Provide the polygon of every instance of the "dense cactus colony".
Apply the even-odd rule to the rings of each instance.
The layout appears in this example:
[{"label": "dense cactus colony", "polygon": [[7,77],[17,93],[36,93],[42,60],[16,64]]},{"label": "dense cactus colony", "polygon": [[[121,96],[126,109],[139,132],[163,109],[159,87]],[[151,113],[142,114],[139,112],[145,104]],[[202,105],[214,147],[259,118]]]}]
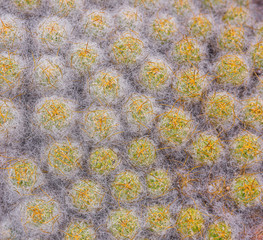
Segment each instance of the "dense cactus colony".
[{"label": "dense cactus colony", "polygon": [[141,240],[203,239],[208,240],[256,240],[263,239],[262,161],[263,139],[263,25],[261,13],[263,5],[261,1],[245,0],[14,0],[7,1],[0,0],[0,240],[14,239],[19,240],[62,240],[128,239]]}]

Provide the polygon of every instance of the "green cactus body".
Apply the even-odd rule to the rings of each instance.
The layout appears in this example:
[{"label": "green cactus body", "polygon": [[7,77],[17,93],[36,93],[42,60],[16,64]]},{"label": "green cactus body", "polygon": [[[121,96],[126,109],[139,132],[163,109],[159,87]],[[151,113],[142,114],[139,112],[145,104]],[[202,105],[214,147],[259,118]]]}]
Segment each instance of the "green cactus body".
[{"label": "green cactus body", "polygon": [[219,47],[222,49],[227,51],[242,52],[244,47],[245,38],[244,31],[243,27],[239,26],[241,27],[231,25],[227,25],[222,31],[220,36],[219,37]]},{"label": "green cactus body", "polygon": [[207,83],[207,80],[206,75],[202,74],[198,69],[191,67],[193,68],[189,68],[182,70],[180,70],[176,75],[177,80],[173,87],[181,98],[186,101],[191,101],[200,100],[202,95],[202,93]]},{"label": "green cactus body", "polygon": [[263,101],[259,98],[255,97],[244,101],[243,105],[242,114],[243,121],[246,125],[251,127],[257,130],[261,130],[263,125]]},{"label": "green cactus body", "polygon": [[205,105],[205,112],[208,119],[213,125],[221,125],[222,127],[226,127],[234,124],[235,117],[235,103],[234,99],[231,95],[227,93],[222,92],[220,93],[216,93],[210,96],[206,102]]},{"label": "green cactus body", "polygon": [[201,212],[198,210],[194,208],[190,207],[191,208],[188,208],[181,210],[178,216],[176,224],[177,224],[177,229],[178,231],[184,239],[185,238],[195,236],[199,234],[203,231],[204,227],[204,219]]},{"label": "green cactus body", "polygon": [[239,86],[245,83],[245,82],[249,77],[249,70],[247,65],[242,58],[237,55],[225,55],[217,62],[216,69],[217,79],[218,83],[223,84],[229,84],[235,86]]},{"label": "green cactus body", "polygon": [[102,187],[98,184],[92,181],[88,180],[78,180],[73,186],[69,193],[73,206],[77,208],[78,210],[86,212],[91,211],[97,208],[99,208],[104,197],[104,195]]},{"label": "green cactus body", "polygon": [[116,239],[133,239],[138,232],[140,227],[138,219],[136,215],[133,211],[121,208],[121,209],[113,211],[110,213],[108,223],[108,228],[109,230]]},{"label": "green cactus body", "polygon": [[218,223],[213,224],[209,226],[208,231],[207,237],[208,235],[208,240],[232,240],[232,236],[231,229],[226,223],[222,222],[218,222]]},{"label": "green cactus body", "polygon": [[60,62],[55,59],[51,58],[43,58],[39,60],[39,62],[35,68],[35,79],[37,84],[40,89],[44,89],[49,90],[58,88],[58,86],[62,84],[63,76],[63,70],[61,65]]},{"label": "green cactus body", "polygon": [[41,0],[13,0],[13,1],[17,8],[18,8],[24,11],[30,11],[34,10],[38,7],[40,6],[41,2]]},{"label": "green cactus body", "polygon": [[148,61],[142,66],[140,76],[140,83],[146,88],[151,91],[157,91],[163,89],[166,85],[170,77],[169,71],[168,68],[164,62],[160,61]]},{"label": "green cactus body", "polygon": [[204,40],[208,38],[212,31],[212,24],[209,20],[208,18],[203,15],[197,15],[199,16],[192,17],[189,22],[188,25],[189,32],[192,37],[195,37],[199,39]]},{"label": "green cactus body", "polygon": [[186,15],[192,11],[192,4],[191,0],[174,0],[172,3],[173,8],[177,15],[181,16],[185,16]]},{"label": "green cactus body", "polygon": [[67,141],[59,143],[59,142],[53,144],[50,148],[48,152],[48,162],[49,164],[55,171],[64,175],[69,174],[75,170],[80,166],[79,160],[80,156],[80,149],[76,146],[72,145],[69,141],[65,142]]},{"label": "green cactus body", "polygon": [[135,37],[128,33],[118,38],[114,43],[112,47],[112,50],[116,61],[120,64],[132,64],[136,62],[141,54],[144,46],[142,41],[138,38]]},{"label": "green cactus body", "polygon": [[191,64],[198,63],[201,61],[202,57],[202,55],[200,47],[198,43],[195,39],[189,38],[183,38],[182,40],[176,43],[173,49],[173,54],[174,60],[180,64]]},{"label": "green cactus body", "polygon": [[1,18],[0,19],[0,45],[7,47],[6,48],[13,47],[17,46],[20,42],[21,43],[23,37],[23,33],[20,25],[19,25],[17,20],[11,16],[5,16]]},{"label": "green cactus body", "polygon": [[152,26],[152,34],[155,39],[160,41],[162,42],[170,41],[176,31],[176,26],[174,20],[170,17],[166,17],[168,18],[161,17],[163,18],[157,18],[153,21]]},{"label": "green cactus body", "polygon": [[182,144],[187,140],[187,136],[190,135],[192,128],[192,121],[190,117],[186,115],[186,113],[182,110],[178,108],[179,109],[173,109],[163,114],[159,122],[159,129],[161,137],[166,141],[176,146],[178,146]]},{"label": "green cactus body", "polygon": [[88,43],[80,43],[75,46],[72,50],[71,57],[71,66],[76,69],[80,72],[82,73],[86,73],[90,71],[98,62],[98,60],[99,54],[97,49],[94,45],[87,42]]},{"label": "green cactus body", "polygon": [[103,102],[110,103],[114,101],[119,97],[120,93],[120,80],[119,76],[110,72],[101,71],[89,85],[91,93],[99,99],[103,101]]},{"label": "green cactus body", "polygon": [[144,167],[148,167],[154,163],[156,159],[156,149],[154,145],[150,139],[145,137],[144,138],[136,139],[132,141],[129,145],[128,150],[128,154],[129,158],[134,165],[137,166]]},{"label": "green cactus body", "polygon": [[101,37],[105,35],[109,26],[109,20],[107,16],[104,12],[94,11],[96,12],[87,13],[89,14],[84,15],[84,21],[83,19],[84,25],[83,23],[86,34],[91,35],[94,37]]},{"label": "green cactus body", "polygon": [[25,210],[26,224],[39,228],[43,228],[45,226],[53,224],[56,220],[58,216],[58,209],[55,202],[50,200],[49,201],[44,199],[36,199],[27,203]]},{"label": "green cactus body", "polygon": [[149,173],[146,178],[147,187],[149,192],[154,196],[161,196],[168,192],[168,191],[171,186],[171,179],[167,171],[161,169],[157,169]]},{"label": "green cactus body", "polygon": [[233,159],[239,163],[247,163],[255,160],[259,160],[261,153],[261,146],[258,137],[252,134],[248,133],[244,134],[242,134],[237,137],[232,141],[231,146],[231,155]]},{"label": "green cactus body", "polygon": [[23,191],[28,191],[32,189],[34,187],[37,180],[37,168],[35,164],[30,161],[26,160],[19,160],[10,166],[8,170],[8,176],[11,183],[17,190],[18,192]]},{"label": "green cactus body", "polygon": [[71,222],[71,223],[68,227],[65,232],[65,240],[77,240],[75,239],[82,240],[95,240],[96,238],[96,234],[94,230],[87,222],[83,221],[73,221],[75,222]]},{"label": "green cactus body", "polygon": [[242,176],[237,178],[233,180],[231,188],[232,195],[234,200],[238,203],[241,204],[246,205],[255,203],[256,201],[259,197],[261,193],[261,187],[258,181],[255,176],[249,175],[244,175]]},{"label": "green cactus body", "polygon": [[230,7],[227,11],[223,17],[223,21],[227,23],[228,24],[242,25],[243,24],[247,21],[248,17],[248,13],[245,8],[241,7]]},{"label": "green cactus body", "polygon": [[171,215],[169,210],[168,207],[157,205],[155,206],[149,207],[147,213],[147,223],[149,224],[150,230],[160,234],[164,232],[170,228],[171,226]]},{"label": "green cactus body", "polygon": [[198,164],[201,163],[210,164],[214,163],[219,160],[223,150],[222,146],[218,137],[212,135],[207,133],[201,133],[198,137],[193,143],[191,152],[194,159]]},{"label": "green cactus body", "polygon": [[85,131],[88,135],[91,138],[97,141],[101,141],[105,139],[110,137],[113,133],[114,134],[117,127],[114,116],[113,115],[110,111],[102,109],[91,111],[86,113],[85,117],[85,121],[84,125],[85,127]]},{"label": "green cactus body", "polygon": [[135,95],[130,98],[127,103],[125,107],[128,122],[132,124],[138,125],[140,127],[144,127],[148,128],[151,123],[153,120],[154,116],[154,112],[153,105],[150,99],[145,96],[141,95]]},{"label": "green cactus body", "polygon": [[119,163],[119,160],[117,155],[113,150],[109,148],[101,147],[102,148],[98,148],[93,151],[90,156],[90,161],[91,169],[97,173],[102,175],[107,174],[108,174],[116,168]]},{"label": "green cactus body", "polygon": [[63,99],[47,99],[36,107],[36,116],[39,126],[50,132],[54,133],[58,133],[59,131],[64,130],[68,127],[70,126],[71,121],[73,117],[73,112],[68,103]]},{"label": "green cactus body", "polygon": [[0,55],[0,87],[3,92],[11,89],[17,86],[18,86],[20,78],[21,68],[19,62],[14,59],[13,56],[9,55],[8,56],[2,55]]},{"label": "green cactus body", "polygon": [[262,73],[263,69],[263,41],[257,43],[252,46],[251,55],[253,64],[255,69],[261,71]]},{"label": "green cactus body", "polygon": [[121,201],[126,202],[130,202],[138,198],[140,193],[142,192],[142,186],[138,176],[134,173],[130,171],[126,171],[121,173],[116,176],[114,182],[112,183],[113,193],[116,198]]},{"label": "green cactus body", "polygon": [[52,18],[50,19],[46,19],[42,22],[40,23],[38,31],[39,35],[39,38],[42,44],[48,47],[56,47],[54,48],[60,47],[64,44],[67,39],[68,35],[65,26],[65,24],[60,21],[56,18]]}]

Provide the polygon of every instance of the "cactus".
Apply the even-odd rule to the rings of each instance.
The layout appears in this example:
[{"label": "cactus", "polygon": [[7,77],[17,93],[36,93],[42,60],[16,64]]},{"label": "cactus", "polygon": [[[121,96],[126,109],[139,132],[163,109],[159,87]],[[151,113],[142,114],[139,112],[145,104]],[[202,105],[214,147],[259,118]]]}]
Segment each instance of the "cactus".
[{"label": "cactus", "polygon": [[134,173],[130,171],[126,171],[120,173],[116,176],[114,181],[112,184],[113,193],[115,197],[118,201],[130,202],[138,198],[140,193],[142,192],[142,186],[138,176]]},{"label": "cactus", "polygon": [[97,173],[102,175],[104,174],[108,174],[116,168],[120,161],[119,160],[117,155],[111,148],[107,148],[101,147],[102,148],[98,148],[93,151],[90,156],[90,165],[92,170]]},{"label": "cactus", "polygon": [[138,59],[142,53],[144,45],[142,41],[140,39],[128,32],[129,33],[125,33],[118,38],[114,43],[112,47],[112,49],[115,59],[118,64],[125,64],[127,65],[135,63]]},{"label": "cactus", "polygon": [[112,235],[117,239],[133,239],[137,233],[139,229],[139,223],[138,219],[136,215],[133,211],[121,208],[121,209],[113,211],[110,213],[107,226]]},{"label": "cactus", "polygon": [[99,208],[104,197],[104,192],[101,186],[98,184],[90,180],[78,180],[78,181],[74,183],[70,191],[69,192],[69,196],[72,203],[74,207],[81,211],[86,212]]},{"label": "cactus", "polygon": [[70,223],[65,233],[65,240],[73,240],[77,239],[82,240],[95,240],[96,236],[96,234],[94,230],[87,222],[83,221],[74,221]]},{"label": "cactus", "polygon": [[233,181],[231,187],[231,191],[233,199],[239,204],[245,205],[254,204],[258,199],[261,193],[261,187],[256,177],[247,174],[236,178]]},{"label": "cactus", "polygon": [[169,210],[168,207],[167,207],[160,205],[156,205],[154,206],[148,207],[147,212],[147,220],[146,220],[149,225],[150,230],[160,234],[164,232],[170,228],[171,226],[171,215]]},{"label": "cactus", "polygon": [[230,227],[226,224],[223,222],[217,222],[219,223],[215,223],[209,226],[208,233],[208,240],[217,240],[221,239],[228,240],[232,240],[232,236]]},{"label": "cactus", "polygon": [[129,145],[128,150],[128,155],[130,160],[135,166],[144,167],[148,167],[154,163],[156,159],[156,149],[154,145],[151,140],[145,137],[144,138],[136,139],[132,141]]},{"label": "cactus", "polygon": [[146,180],[148,191],[154,196],[161,196],[168,192],[171,185],[172,184],[171,179],[167,172],[168,171],[166,171],[162,169],[158,169],[153,171],[152,171],[146,176]]},{"label": "cactus", "polygon": [[186,238],[195,236],[201,234],[204,228],[204,219],[201,212],[195,208],[189,207],[190,208],[183,209],[179,212],[178,217],[176,223],[178,232],[180,233],[183,238]]}]

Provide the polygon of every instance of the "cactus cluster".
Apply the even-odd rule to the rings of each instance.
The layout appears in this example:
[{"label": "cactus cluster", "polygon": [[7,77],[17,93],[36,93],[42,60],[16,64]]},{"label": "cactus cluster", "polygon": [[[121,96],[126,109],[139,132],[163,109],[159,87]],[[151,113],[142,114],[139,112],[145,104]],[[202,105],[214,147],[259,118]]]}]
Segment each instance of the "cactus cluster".
[{"label": "cactus cluster", "polygon": [[59,240],[101,240],[138,240],[193,239],[218,240],[261,239],[263,230],[262,207],[263,91],[263,24],[260,10],[263,6],[262,1],[242,0],[13,0],[8,1],[0,0],[0,239]]}]

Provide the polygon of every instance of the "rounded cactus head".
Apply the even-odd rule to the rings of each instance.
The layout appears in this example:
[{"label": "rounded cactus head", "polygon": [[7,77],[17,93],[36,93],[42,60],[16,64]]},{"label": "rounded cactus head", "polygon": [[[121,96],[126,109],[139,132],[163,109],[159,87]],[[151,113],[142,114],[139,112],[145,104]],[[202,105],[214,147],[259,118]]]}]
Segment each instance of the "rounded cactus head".
[{"label": "rounded cactus head", "polygon": [[205,16],[201,14],[200,15],[192,17],[189,22],[188,25],[188,30],[191,36],[202,40],[206,40],[212,32],[212,24],[209,19]]},{"label": "rounded cactus head", "polygon": [[242,52],[244,45],[245,39],[244,30],[242,26],[238,26],[228,25],[222,31],[219,37],[219,42],[218,40],[219,47],[223,50],[227,51]]},{"label": "rounded cactus head", "polygon": [[31,161],[21,159],[11,164],[8,168],[8,175],[9,181],[18,192],[30,192],[35,186],[37,181],[38,175],[37,168],[36,164]]},{"label": "rounded cactus head", "polygon": [[72,188],[69,192],[69,195],[72,203],[74,207],[81,211],[87,212],[99,208],[104,197],[104,192],[101,186],[98,184],[90,180],[79,180],[73,184]]},{"label": "rounded cactus head", "polygon": [[109,19],[108,15],[104,12],[100,11],[96,11],[92,12],[88,12],[84,15],[83,20],[83,25],[85,33],[96,38],[100,37],[105,36],[105,35],[109,29],[110,26]]},{"label": "rounded cactus head", "polygon": [[254,68],[260,72],[263,72],[263,41],[261,41],[257,43],[253,45],[252,44],[251,51],[251,56]]},{"label": "rounded cactus head", "polygon": [[198,42],[196,39],[188,37],[186,37],[184,38],[178,42],[176,42],[173,49],[173,54],[172,52],[175,61],[179,64],[185,64],[190,65],[198,63],[202,60],[203,56],[202,51]]},{"label": "rounded cactus head", "polygon": [[173,109],[162,114],[162,115],[159,121],[159,126],[158,126],[161,137],[167,142],[170,143],[175,146],[179,146],[187,141],[187,137],[189,136],[192,131],[192,120],[185,111],[180,108],[175,108]]},{"label": "rounded cactus head", "polygon": [[84,125],[85,129],[84,130],[85,132],[88,136],[96,141],[101,141],[105,139],[109,138],[116,133],[117,127],[117,125],[115,117],[112,112],[106,109],[98,109],[96,110],[90,111],[85,114],[85,120]]},{"label": "rounded cactus head", "polygon": [[38,26],[37,32],[38,34],[38,38],[41,44],[45,47],[53,49],[54,48],[58,48],[65,44],[68,38],[68,23],[56,17],[50,17],[52,18],[47,18],[41,21],[39,25]]},{"label": "rounded cactus head", "polygon": [[46,98],[39,102],[39,103],[36,107],[36,119],[37,123],[41,129],[49,133],[56,134],[61,134],[71,125],[73,117],[73,111],[72,107],[69,102],[65,99],[61,98]]},{"label": "rounded cactus head", "polygon": [[0,54],[0,91],[3,93],[15,88],[19,86],[20,82],[21,73],[22,71],[22,67],[20,61],[14,55],[8,54],[9,55],[4,54]]},{"label": "rounded cactus head", "polygon": [[168,173],[168,171],[162,169],[158,169],[150,172],[146,177],[146,182],[148,190],[153,196],[161,196],[168,192],[170,187],[171,187],[172,182],[170,177]]},{"label": "rounded cactus head", "polygon": [[261,146],[261,142],[258,136],[255,135],[248,132],[246,133],[240,134],[240,135],[233,139],[230,146],[231,146],[231,151],[230,149],[231,156],[234,160],[241,164],[245,164],[256,160],[259,160],[262,152]]},{"label": "rounded cactus head", "polygon": [[78,8],[81,2],[81,0],[51,0],[50,4],[51,4],[56,14],[56,15],[60,15],[64,17],[68,16],[71,12]]},{"label": "rounded cactus head", "polygon": [[253,97],[253,98],[245,100],[243,103],[243,107],[241,112],[241,116],[244,123],[248,126],[260,131],[262,129],[263,125],[263,101],[261,98],[257,97]]},{"label": "rounded cactus head", "polygon": [[212,164],[219,160],[223,150],[223,148],[219,138],[218,137],[211,134],[207,133],[204,132],[199,135],[193,142],[191,150],[191,154],[197,164]]},{"label": "rounded cactus head", "polygon": [[215,11],[223,8],[227,4],[227,0],[202,0],[202,4],[203,2],[204,7],[212,9]]},{"label": "rounded cactus head", "polygon": [[239,86],[245,83],[249,76],[250,75],[248,66],[247,65],[244,60],[240,56],[236,55],[223,55],[219,60],[216,65],[217,82],[221,84],[223,84],[235,86]]},{"label": "rounded cactus head", "polygon": [[205,113],[208,120],[212,124],[215,126],[220,126],[226,129],[232,126],[235,122],[236,115],[235,114],[235,99],[229,94],[225,92],[217,92],[210,96],[209,97],[205,103]]},{"label": "rounded cactus head", "polygon": [[34,79],[37,86],[39,90],[44,90],[49,91],[54,90],[60,87],[62,87],[63,83],[63,72],[64,74],[63,66],[59,59],[55,57],[45,56],[41,58],[40,58],[38,62],[35,65]]},{"label": "rounded cactus head", "polygon": [[12,48],[16,47],[20,44],[22,43],[24,36],[23,26],[19,23],[19,19],[17,19],[14,17],[10,15],[5,15],[0,18],[0,46],[2,46],[8,49],[8,48]]},{"label": "rounded cactus head", "polygon": [[51,199],[41,198],[35,198],[35,199],[28,201],[23,208],[23,212],[22,219],[25,223],[25,225],[30,227],[31,228],[41,229],[46,231],[47,232],[51,232],[54,226],[54,225],[58,219],[60,214],[58,204]]},{"label": "rounded cactus head", "polygon": [[130,33],[126,33],[122,35],[113,43],[112,49],[115,59],[117,63],[122,64],[129,65],[135,63],[141,55],[143,50],[144,45],[142,41],[137,37]]},{"label": "rounded cactus head", "polygon": [[93,43],[87,42],[82,42],[75,45],[74,45],[71,51],[71,58],[70,56],[71,67],[75,69],[81,73],[82,74],[88,73],[91,70],[99,63],[100,56],[98,48]]},{"label": "rounded cactus head", "polygon": [[178,16],[184,17],[188,15],[192,10],[193,6],[192,5],[192,0],[173,0],[172,3],[173,9]]},{"label": "rounded cactus head", "polygon": [[133,239],[138,232],[140,227],[138,219],[135,212],[131,211],[132,210],[124,209],[123,208],[118,210],[113,211],[110,213],[108,221],[107,226],[112,235],[117,239]]},{"label": "rounded cactus head", "polygon": [[12,0],[12,1],[18,9],[26,12],[32,11],[38,8],[40,5],[42,1],[40,0]]},{"label": "rounded cactus head", "polygon": [[243,24],[247,21],[248,17],[248,13],[246,9],[244,7],[238,6],[232,6],[227,10],[222,19],[224,19],[222,20],[228,24],[242,25]]},{"label": "rounded cactus head", "polygon": [[243,205],[254,204],[259,199],[261,192],[261,186],[258,181],[256,177],[252,175],[243,175],[233,180],[231,188],[231,191],[233,199],[238,203]]},{"label": "rounded cactus head", "polygon": [[175,22],[172,17],[158,17],[153,21],[152,26],[152,34],[153,38],[163,43],[168,41],[171,40],[177,30]]},{"label": "rounded cactus head", "polygon": [[101,101],[109,104],[115,102],[120,97],[122,88],[121,90],[120,76],[117,74],[113,72],[109,71],[100,71],[89,84],[89,89],[92,95],[99,99]]},{"label": "rounded cactus head", "polygon": [[199,233],[200,235],[204,228],[204,219],[201,212],[194,208],[191,207],[184,209],[179,212],[177,220],[177,229],[183,238],[186,238],[198,235]]},{"label": "rounded cactus head", "polygon": [[231,229],[226,223],[222,222],[217,222],[219,223],[215,223],[209,226],[207,235],[207,239],[210,240],[232,240],[232,236]]},{"label": "rounded cactus head", "polygon": [[166,86],[169,80],[170,76],[170,72],[168,66],[162,61],[154,60],[152,61],[148,61],[143,64],[141,68],[140,77],[140,83],[148,90],[152,92],[157,92],[155,91],[161,90]]},{"label": "rounded cactus head", "polygon": [[117,155],[111,148],[101,147],[99,148],[97,148],[93,151],[92,152],[90,156],[90,165],[92,170],[97,173],[102,175],[107,174],[108,174],[116,168],[120,161],[119,160]]},{"label": "rounded cactus head", "polygon": [[0,130],[2,133],[6,133],[7,135],[17,128],[16,127],[19,125],[19,118],[18,120],[19,114],[19,113],[12,101],[8,99],[0,99]]},{"label": "rounded cactus head", "polygon": [[132,8],[126,8],[121,10],[117,17],[117,23],[119,27],[119,28],[127,30],[129,29],[134,31],[135,30],[139,27],[142,22],[142,19],[136,9]]},{"label": "rounded cactus head", "polygon": [[151,99],[146,96],[140,95],[134,95],[129,98],[125,106],[125,109],[127,117],[128,122],[132,125],[135,125],[139,127],[137,128],[146,128],[148,129],[152,122],[155,114],[154,108]]},{"label": "rounded cactus head", "polygon": [[196,68],[192,67],[178,71],[176,75],[176,79],[177,79],[173,86],[174,89],[179,96],[185,101],[196,101],[201,99],[202,95],[203,92],[207,84],[207,78],[205,74],[204,74]]},{"label": "rounded cactus head", "polygon": [[152,141],[148,138],[147,137],[143,137],[143,138],[136,139],[131,142],[130,143],[128,147],[128,155],[130,160],[135,166],[144,167],[148,167],[153,164],[156,160],[156,150],[155,146]]},{"label": "rounded cactus head", "polygon": [[64,175],[68,175],[76,170],[80,167],[80,160],[81,154],[80,149],[78,145],[71,143],[68,139],[68,141],[61,142],[57,142],[51,145],[48,151],[48,163],[51,167],[56,173]]},{"label": "rounded cactus head", "polygon": [[96,238],[96,234],[94,229],[85,221],[72,221],[67,228],[65,232],[65,240],[77,240],[75,239],[84,240],[95,240]]},{"label": "rounded cactus head", "polygon": [[147,209],[147,220],[146,220],[149,226],[150,230],[159,234],[163,233],[171,227],[171,216],[170,212],[169,207],[160,205],[154,205],[156,206],[152,206]]},{"label": "rounded cactus head", "polygon": [[140,181],[138,175],[130,171],[126,171],[118,174],[112,184],[113,192],[113,193],[115,197],[118,201],[126,202],[130,202],[138,198],[140,193],[142,192],[142,186]]}]

